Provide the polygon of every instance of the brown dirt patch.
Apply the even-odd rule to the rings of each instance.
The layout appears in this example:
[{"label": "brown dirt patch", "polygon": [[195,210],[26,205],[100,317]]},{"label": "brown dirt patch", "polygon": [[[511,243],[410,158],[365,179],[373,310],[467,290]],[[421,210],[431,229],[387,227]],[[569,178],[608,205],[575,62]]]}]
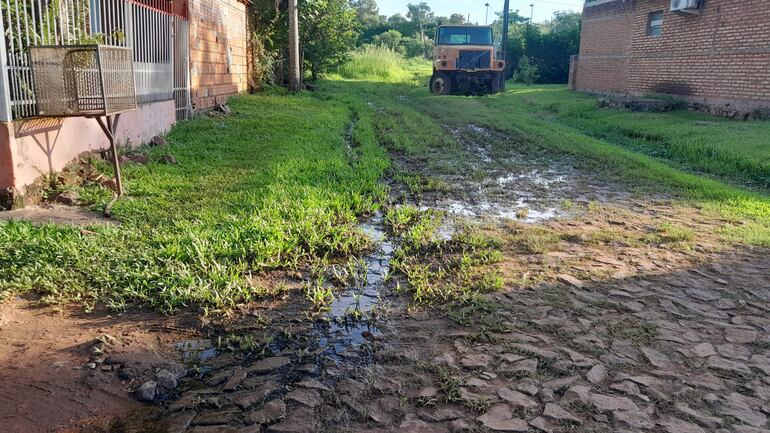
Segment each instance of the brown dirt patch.
[{"label": "brown dirt patch", "polygon": [[25,221],[40,224],[55,224],[75,226],[108,225],[114,225],[119,223],[100,214],[80,207],[63,205],[54,203],[49,204],[35,205],[20,209],[0,212],[0,221]]},{"label": "brown dirt patch", "polygon": [[86,314],[77,309],[64,309],[42,308],[27,300],[17,299],[0,304],[0,417],[3,433],[18,433],[76,431],[87,426],[89,431],[107,426],[112,419],[123,416],[141,405],[128,394],[135,385],[134,380],[121,378],[119,372],[88,368],[87,364],[92,361],[91,347],[99,335],[107,334],[115,338],[116,342],[110,349],[109,355],[137,359],[136,367],[144,361],[178,357],[169,342],[190,336],[189,328],[180,327],[180,322],[188,318],[183,315],[174,319],[153,314],[138,313],[121,315],[111,315],[101,312]]}]

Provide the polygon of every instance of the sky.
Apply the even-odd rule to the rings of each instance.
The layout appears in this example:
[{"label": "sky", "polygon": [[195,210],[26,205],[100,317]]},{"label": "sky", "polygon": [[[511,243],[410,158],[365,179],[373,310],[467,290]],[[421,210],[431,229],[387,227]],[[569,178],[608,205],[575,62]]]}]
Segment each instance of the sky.
[{"label": "sky", "polygon": [[[503,11],[504,0],[377,0],[380,10],[380,14],[390,16],[397,13],[406,14],[406,4],[425,1],[438,16],[448,16],[454,13],[462,13],[467,16],[470,12],[472,23],[484,24],[485,18],[485,3],[489,2],[489,23],[493,21],[496,16],[493,11]],[[530,4],[534,4],[534,11],[533,18],[535,22],[541,22],[551,18],[554,12],[567,10],[582,11],[583,0],[510,0],[510,5],[512,10],[520,9],[519,15],[530,17]]]}]

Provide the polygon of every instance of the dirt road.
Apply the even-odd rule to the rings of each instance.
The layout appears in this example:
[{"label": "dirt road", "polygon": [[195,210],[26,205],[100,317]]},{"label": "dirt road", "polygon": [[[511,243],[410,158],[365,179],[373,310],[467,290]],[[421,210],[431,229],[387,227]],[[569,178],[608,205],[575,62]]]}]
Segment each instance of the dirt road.
[{"label": "dirt road", "polygon": [[[174,433],[329,432],[573,432],[760,433],[770,431],[770,256],[767,249],[738,242],[765,227],[737,212],[720,214],[681,193],[688,187],[700,195],[710,184],[644,159],[644,180],[603,168],[603,156],[630,170],[642,157],[623,155],[608,143],[583,143],[583,153],[571,151],[566,140],[589,137],[543,121],[553,115],[512,93],[493,98],[433,98],[421,88],[399,84],[330,82],[314,96],[250,96],[237,99],[232,117],[194,120],[180,126],[168,151],[179,155],[179,166],[133,165],[136,194],[124,201],[126,219],[106,230],[13,225],[14,248],[7,248],[10,299],[0,305],[0,432]],[[55,208],[41,207],[31,217],[78,226],[90,217],[78,208],[62,219]],[[734,197],[743,211],[762,212],[762,199],[722,189],[709,203]],[[307,124],[295,130],[274,125],[293,125],[300,114]],[[516,132],[527,126],[542,128],[543,134]],[[165,307],[168,317],[143,309]],[[102,244],[119,247],[119,260]],[[254,161],[256,148],[271,157]],[[668,176],[658,186],[650,173]],[[40,295],[55,307],[39,308]],[[86,250],[107,261],[81,257]],[[508,125],[513,115],[530,117]],[[40,272],[18,272],[24,264]],[[556,137],[557,147],[542,141]]]},{"label": "dirt road", "polygon": [[[301,320],[303,308],[287,298],[284,303],[259,306],[221,333],[231,339],[230,350],[217,350],[211,341],[186,354],[197,366],[183,383],[182,392],[163,405],[166,415],[130,419],[115,431],[222,432],[384,432],[541,431],[718,432],[752,433],[765,431],[770,410],[770,258],[763,249],[723,244],[705,229],[719,222],[659,196],[651,197],[597,179],[570,160],[525,156],[513,146],[500,146],[508,137],[470,125],[454,132],[470,154],[464,174],[433,172],[406,156],[396,160],[400,167],[439,179],[448,187],[415,195],[394,180],[394,191],[403,188],[407,203],[426,209],[442,209],[448,216],[435,238],[450,245],[457,227],[470,224],[499,239],[504,258],[495,265],[507,282],[502,291],[468,302],[415,306],[401,289],[403,277],[389,274],[390,261],[401,240],[376,216],[361,225],[379,245],[352,270],[345,286],[337,285],[334,304],[318,321]],[[276,284],[301,285],[306,276],[277,275]]]}]

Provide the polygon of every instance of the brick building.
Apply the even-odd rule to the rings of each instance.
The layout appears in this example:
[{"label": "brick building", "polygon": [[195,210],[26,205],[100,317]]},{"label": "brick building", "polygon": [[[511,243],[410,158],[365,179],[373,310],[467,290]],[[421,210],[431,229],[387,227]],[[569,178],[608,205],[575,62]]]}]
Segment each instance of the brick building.
[{"label": "brick building", "polygon": [[190,52],[191,102],[194,109],[207,108],[224,102],[233,94],[246,92],[247,88],[247,15],[246,2],[242,0],[190,0]]},{"label": "brick building", "polygon": [[746,112],[770,109],[770,0],[701,0],[688,12],[671,12],[671,0],[587,0],[584,8],[580,54],[573,57],[570,72],[570,89],[601,94],[636,95],[663,94],[676,96],[690,103],[692,107],[714,110],[721,114],[742,110]]}]

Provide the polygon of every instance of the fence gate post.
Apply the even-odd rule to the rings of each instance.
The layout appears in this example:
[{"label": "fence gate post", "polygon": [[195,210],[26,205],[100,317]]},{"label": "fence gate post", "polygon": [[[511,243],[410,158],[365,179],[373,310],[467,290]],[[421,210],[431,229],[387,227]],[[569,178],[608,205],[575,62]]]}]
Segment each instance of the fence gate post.
[{"label": "fence gate post", "polygon": [[4,14],[0,13],[0,121],[12,121],[9,81],[8,66],[8,56],[5,35],[4,20]]}]

